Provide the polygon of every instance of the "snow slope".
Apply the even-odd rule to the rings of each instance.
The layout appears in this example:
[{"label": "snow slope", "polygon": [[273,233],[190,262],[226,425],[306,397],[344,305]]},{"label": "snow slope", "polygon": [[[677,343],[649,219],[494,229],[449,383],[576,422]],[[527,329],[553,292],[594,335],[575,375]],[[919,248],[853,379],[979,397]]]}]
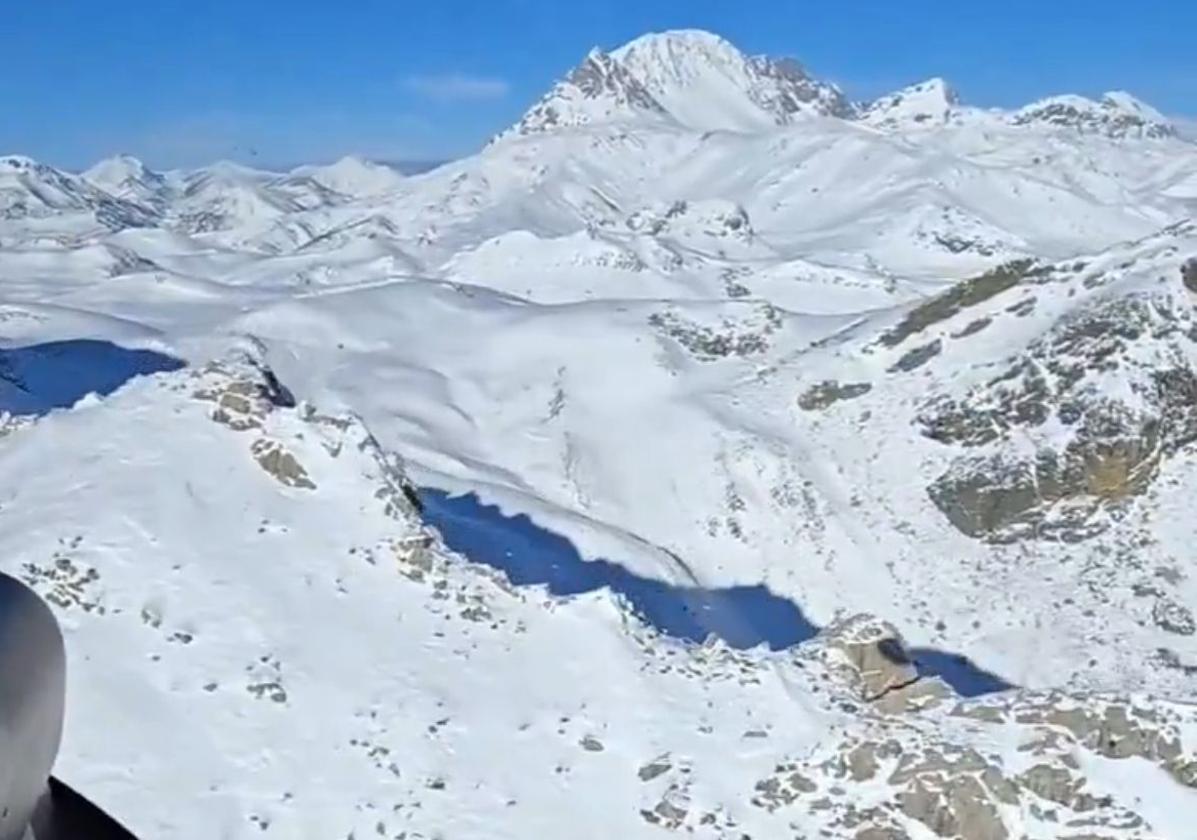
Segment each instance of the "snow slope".
[{"label": "snow slope", "polygon": [[[972,108],[936,79],[859,106],[791,61],[747,56],[709,33],[682,30],[595,51],[481,153],[411,177],[356,159],[275,174],[221,162],[192,172],[155,173],[125,157],[76,176],[15,156],[0,169],[0,476],[0,566],[47,596],[65,630],[71,691],[59,775],[146,838],[289,837],[821,836],[840,838],[1184,837],[1191,821],[1197,640],[1192,494],[1197,490],[1197,147],[1130,95],[1054,98],[1010,113]],[[697,643],[645,607],[644,593],[691,593],[685,627],[716,624],[701,606],[721,592],[756,592],[783,625],[783,651]],[[468,535],[508,527],[527,558],[485,558]],[[962,700],[949,691],[970,668],[1015,691]],[[541,550],[566,558],[544,582],[517,571]],[[443,502],[444,540],[421,520],[416,491]]]},{"label": "snow slope", "polygon": [[[1113,697],[1076,700],[1030,694],[957,704],[940,682],[908,679],[901,665],[870,671],[871,644],[893,631],[867,619],[842,623],[792,653],[735,652],[719,644],[691,647],[652,632],[603,592],[564,601],[510,586],[502,577],[450,554],[419,524],[399,461],[385,454],[357,419],[299,404],[261,364],[251,343],[184,371],[137,380],[111,398],[48,417],[0,444],[0,466],[20,490],[5,503],[5,563],[55,605],[71,651],[65,756],[56,771],[141,835],[179,838],[344,835],[498,837],[625,834],[652,838],[667,828],[709,837],[842,828],[871,807],[870,824],[919,833],[941,806],[972,830],[1052,830],[1052,825],[1082,814],[1114,833],[1129,813],[1165,832],[1194,798],[1169,777],[1187,778],[1196,719],[1185,707]],[[956,799],[897,806],[953,766],[943,755],[976,755],[995,794],[982,794],[967,813]],[[1089,727],[1101,720],[1139,745],[1119,752],[1091,739]],[[1153,792],[1127,785],[1128,761]],[[1044,796],[1056,797],[1054,813],[1035,816]],[[181,445],[196,465],[176,472]],[[153,495],[142,492],[147,473],[160,477]],[[1074,709],[1062,736],[1053,716]],[[1045,771],[1064,788],[1044,788]],[[860,784],[842,787],[847,768]]]}]

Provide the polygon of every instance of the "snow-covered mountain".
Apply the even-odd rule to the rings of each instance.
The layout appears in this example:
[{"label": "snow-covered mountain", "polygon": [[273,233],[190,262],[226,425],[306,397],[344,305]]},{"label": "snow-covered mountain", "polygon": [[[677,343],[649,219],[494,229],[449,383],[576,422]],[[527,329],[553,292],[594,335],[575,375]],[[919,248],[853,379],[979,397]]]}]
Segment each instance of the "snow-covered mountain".
[{"label": "snow-covered mountain", "polygon": [[[188,173],[182,178],[180,196],[175,208],[179,226],[185,232],[198,234],[231,230],[244,227],[256,227],[275,219],[304,209],[304,205],[287,194],[271,188],[278,176],[229,162],[222,162]],[[318,188],[314,181],[309,185]]]},{"label": "snow-covered mountain", "polygon": [[84,179],[115,197],[144,204],[162,210],[172,197],[171,186],[165,176],[148,168],[137,158],[127,155],[119,155],[101,161],[83,173]]},{"label": "snow-covered mountain", "polygon": [[788,124],[795,116],[804,113],[842,117],[852,115],[853,109],[836,86],[813,79],[794,59],[774,59],[767,57],[747,57],[723,38],[701,31],[682,30],[642,36],[613,52],[611,58],[624,67],[679,123],[696,130],[716,130],[729,128],[758,129]]},{"label": "snow-covered mountain", "polygon": [[1012,115],[1012,122],[1018,125],[1042,124],[1065,127],[1088,133],[1096,133],[1115,138],[1135,137],[1157,139],[1177,136],[1177,128],[1159,112],[1126,92],[1108,92],[1098,101],[1074,95],[1052,97],[1026,106]]},{"label": "snow-covered mountain", "polygon": [[796,60],[748,57],[722,38],[702,31],[682,30],[642,36],[611,53],[596,49],[529,112],[511,132],[516,135],[609,122],[643,119],[657,120],[698,131],[736,130],[751,131],[786,125],[801,115],[851,116],[855,109],[835,86],[810,77]]},{"label": "snow-covered mountain", "polygon": [[346,196],[359,198],[384,194],[398,189],[405,179],[403,175],[392,167],[353,156],[347,156],[333,163],[322,166],[300,166],[290,172],[291,177],[309,178],[328,189]]},{"label": "snow-covered mountain", "polygon": [[56,227],[55,220],[69,220],[66,228],[72,232],[86,235],[128,227],[151,226],[156,222],[152,209],[110,194],[94,186],[85,179],[66,173],[23,156],[0,156],[0,215],[9,230],[21,232],[27,238],[35,238],[43,229]]},{"label": "snow-covered mountain", "polygon": [[959,94],[942,78],[935,78],[908,87],[878,99],[865,108],[860,116],[861,121],[876,127],[899,129],[909,129],[918,127],[939,128],[962,119]]},{"label": "snow-covered mountain", "polygon": [[59,775],[145,837],[757,837],[1184,840],[1197,807],[1197,571],[1192,503],[1197,483],[1197,146],[1128,94],[1054,98],[1010,112],[973,106],[937,78],[858,106],[790,60],[748,57],[715,35],[683,30],[594,51],[481,153],[411,177],[357,158],[278,174],[221,162],[195,171],[155,173],[129,157],[106,161],[78,177],[21,157],[0,159],[0,473],[0,567],[46,597],[66,631],[70,697]]},{"label": "snow-covered mountain", "polygon": [[918,83],[863,105],[850,102],[835,84],[815,79],[795,59],[745,55],[726,40],[704,31],[677,30],[645,35],[609,53],[596,48],[504,136],[512,136],[605,123],[658,120],[697,131],[770,131],[811,115],[856,120],[877,128],[903,129],[1000,120],[1012,125],[1064,128],[1116,138],[1135,137],[1157,139],[1177,136],[1177,128],[1155,109],[1125,92],[1109,92],[1097,101],[1074,95],[1050,97],[1009,113],[967,108],[947,81],[937,78]]}]

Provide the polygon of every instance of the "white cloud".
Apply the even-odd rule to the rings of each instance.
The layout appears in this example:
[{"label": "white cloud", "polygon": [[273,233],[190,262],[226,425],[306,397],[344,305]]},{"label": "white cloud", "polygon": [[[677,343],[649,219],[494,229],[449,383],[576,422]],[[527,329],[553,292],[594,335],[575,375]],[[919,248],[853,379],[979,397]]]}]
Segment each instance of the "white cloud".
[{"label": "white cloud", "polygon": [[415,75],[406,77],[403,81],[404,87],[426,98],[447,102],[487,100],[501,99],[507,95],[510,89],[509,83],[504,79],[456,73],[435,75]]}]

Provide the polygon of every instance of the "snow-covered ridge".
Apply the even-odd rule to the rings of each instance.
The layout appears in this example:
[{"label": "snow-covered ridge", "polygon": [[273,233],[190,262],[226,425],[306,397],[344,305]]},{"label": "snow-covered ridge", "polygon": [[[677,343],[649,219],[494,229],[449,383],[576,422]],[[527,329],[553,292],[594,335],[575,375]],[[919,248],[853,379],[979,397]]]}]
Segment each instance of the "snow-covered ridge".
[{"label": "snow-covered ridge", "polygon": [[1125,92],[1110,92],[1095,100],[1073,95],[1052,97],[1030,104],[1011,115],[1010,120],[1017,125],[1032,125],[1036,124],[1065,127],[1088,133],[1096,133],[1115,138],[1140,138],[1157,139],[1177,136],[1177,129],[1160,112]]},{"label": "snow-covered ridge", "polygon": [[647,116],[662,118],[695,131],[722,130],[757,131],[788,124],[802,115],[851,116],[855,110],[835,86],[811,78],[796,60],[746,56],[729,42],[713,34],[695,30],[678,30],[642,36],[609,53],[596,49],[525,116],[512,132],[520,136],[535,132]]},{"label": "snow-covered ridge", "polygon": [[137,203],[113,196],[84,178],[67,173],[23,156],[0,156],[0,218],[7,220],[34,219],[74,212],[92,213],[98,222],[110,229],[129,226],[148,226],[155,222],[153,211]]},{"label": "snow-covered ridge", "polygon": [[1106,93],[1098,102],[1076,96],[1053,97],[1010,112],[968,108],[947,82],[936,77],[862,104],[851,103],[837,86],[811,76],[795,59],[745,55],[727,40],[701,30],[675,30],[644,35],[608,53],[597,48],[524,116],[505,136],[517,136],[558,129],[667,117],[670,122],[697,131],[771,131],[808,115],[839,118],[889,130],[938,127],[999,120],[1011,125],[1076,129],[1118,139],[1129,137],[1152,139],[1176,137],[1176,128],[1154,109],[1124,92]]},{"label": "snow-covered ridge", "polygon": [[[19,157],[5,158],[0,166],[0,179],[6,176],[24,187],[21,193],[11,188],[8,216],[50,216],[67,208],[90,213],[110,230],[144,224],[194,234],[221,234],[240,229],[253,229],[260,235],[291,214],[343,205],[350,201],[376,198],[400,189],[407,179],[392,167],[351,156],[324,166],[301,166],[284,173],[261,170],[224,160],[191,171],[157,172],[130,155],[118,155],[100,162],[77,176]],[[302,246],[315,234],[308,233],[289,239],[289,247]],[[38,210],[49,202],[53,205],[54,213]],[[268,250],[275,250],[275,245],[262,243]]]}]

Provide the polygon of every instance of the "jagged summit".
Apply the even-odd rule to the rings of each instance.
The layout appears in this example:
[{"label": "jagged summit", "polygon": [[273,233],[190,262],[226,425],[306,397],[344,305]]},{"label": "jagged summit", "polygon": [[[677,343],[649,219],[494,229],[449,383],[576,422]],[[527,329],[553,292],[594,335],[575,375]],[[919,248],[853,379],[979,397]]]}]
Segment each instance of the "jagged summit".
[{"label": "jagged summit", "polygon": [[803,115],[851,117],[855,110],[836,86],[812,78],[796,60],[747,56],[723,38],[701,30],[677,30],[644,35],[610,52],[596,48],[523,117],[512,133],[529,134],[553,129],[646,118],[699,131],[758,131],[786,124]]},{"label": "jagged summit", "polygon": [[748,57],[724,38],[699,30],[677,30],[642,36],[611,53],[682,123],[705,130],[733,127],[742,129],[765,128],[788,123],[794,115],[806,112],[820,115],[849,116],[853,110],[841,92],[833,85],[813,79],[797,61],[788,58]]}]

